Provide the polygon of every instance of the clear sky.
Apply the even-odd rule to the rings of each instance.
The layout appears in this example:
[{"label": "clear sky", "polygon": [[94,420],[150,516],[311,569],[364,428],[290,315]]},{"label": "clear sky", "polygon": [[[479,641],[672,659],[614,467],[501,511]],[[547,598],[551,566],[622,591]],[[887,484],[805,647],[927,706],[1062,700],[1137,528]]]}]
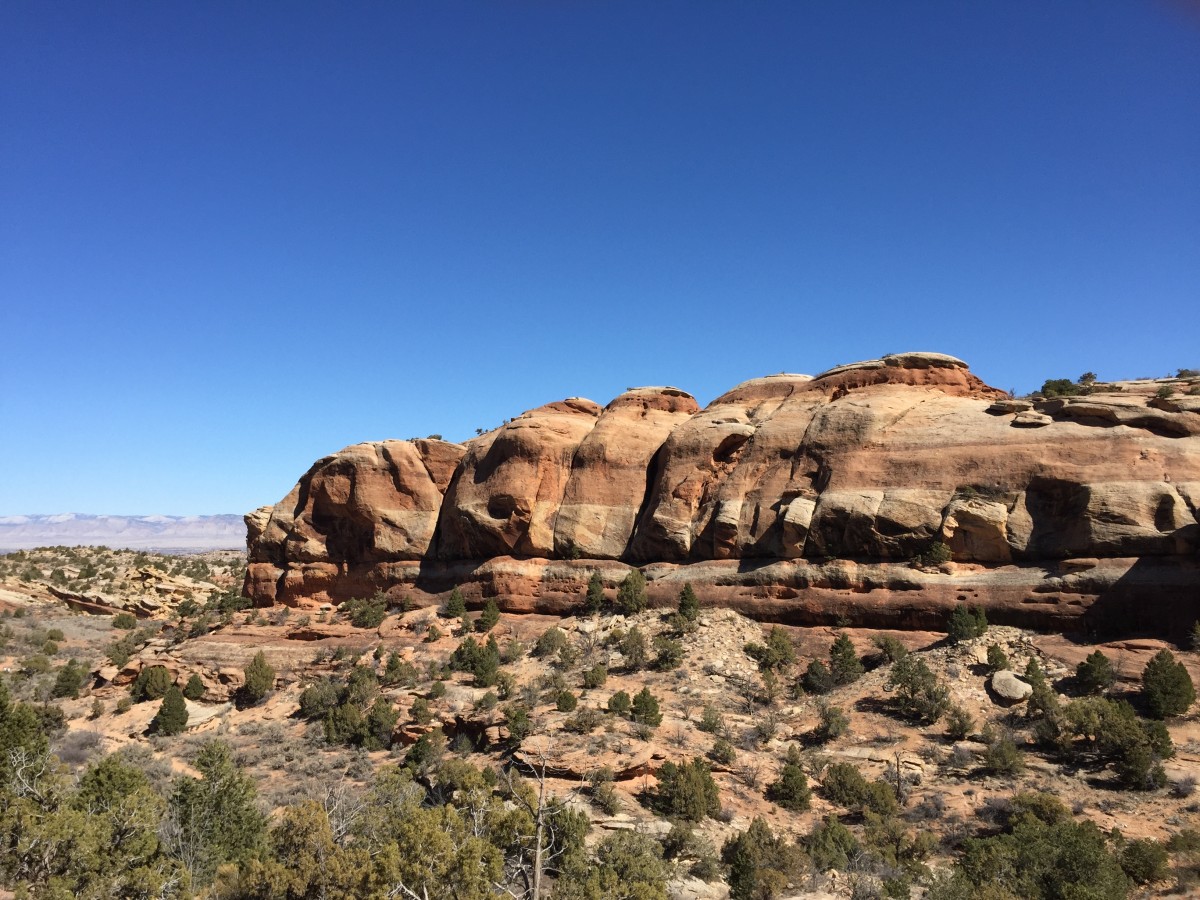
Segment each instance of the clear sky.
[{"label": "clear sky", "polygon": [[1049,377],[1140,377],[1200,366],[1200,13],[1172,2],[649,2],[66,2],[5,0],[0,14],[0,514],[61,512],[191,514],[242,511],[279,500],[315,458],[361,440],[439,434],[461,440],[535,405],[576,394],[604,403],[629,385],[676,384],[706,402],[743,379],[780,371],[814,373],[839,363],[915,348],[955,354],[992,385],[1027,393]]}]

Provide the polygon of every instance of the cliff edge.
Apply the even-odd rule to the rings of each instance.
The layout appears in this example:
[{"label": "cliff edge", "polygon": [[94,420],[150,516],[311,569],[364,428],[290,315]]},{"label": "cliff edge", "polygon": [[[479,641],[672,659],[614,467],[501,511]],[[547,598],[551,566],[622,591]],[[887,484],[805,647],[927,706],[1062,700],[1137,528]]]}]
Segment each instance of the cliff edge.
[{"label": "cliff edge", "polygon": [[647,574],[651,602],[670,603],[688,581],[704,602],[795,625],[840,621],[882,627],[935,628],[956,602],[984,606],[995,622],[1053,630],[1158,631],[1190,624],[1200,612],[1200,400],[1184,382],[1144,381],[1098,384],[1080,396],[1019,400],[986,385],[957,358],[933,353],[905,353],[834,368],[817,376],[779,374],[744,382],[700,410],[691,394],[669,386],[631,389],[604,407],[577,397],[544,405],[462,445],[437,440],[383,441],[355,445],[317,461],[282,502],[246,515],[250,564],[245,590],[258,604],[335,602],[381,590],[422,604],[458,585],[470,601],[492,597],[510,611],[566,612],[575,607],[593,570],[613,589],[633,565]]}]

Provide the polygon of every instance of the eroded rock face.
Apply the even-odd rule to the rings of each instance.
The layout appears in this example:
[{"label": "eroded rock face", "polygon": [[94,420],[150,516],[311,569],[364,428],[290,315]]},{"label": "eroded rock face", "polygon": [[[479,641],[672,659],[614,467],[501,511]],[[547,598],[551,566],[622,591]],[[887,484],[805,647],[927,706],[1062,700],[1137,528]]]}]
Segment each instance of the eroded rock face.
[{"label": "eroded rock face", "polygon": [[[469,597],[494,596],[511,609],[568,610],[592,571],[600,569],[613,588],[630,565],[641,565],[652,582],[663,564],[693,581],[702,598],[765,616],[815,621],[826,602],[830,620],[875,608],[880,619],[931,622],[937,604],[958,602],[957,588],[921,584],[928,597],[918,601],[910,561],[939,540],[949,546],[955,565],[975,571],[972,599],[1029,626],[1093,614],[1114,622],[1113,597],[1148,597],[1159,581],[1162,609],[1200,596],[1195,570],[1200,539],[1200,413],[1190,403],[1156,397],[1157,382],[1129,382],[1082,397],[1015,400],[979,381],[960,360],[939,354],[906,353],[834,368],[816,377],[783,374],[746,381],[700,410],[691,396],[673,387],[629,390],[604,408],[578,397],[540,407],[463,446],[439,441],[390,441],[356,445],[317,462],[283,502],[247,515],[251,561],[246,590],[259,602],[342,599],[380,589],[401,590],[418,600],[461,584]],[[1057,562],[1081,558],[1093,564],[1058,572]],[[839,598],[841,590],[870,597],[868,602]]]},{"label": "eroded rock face", "polygon": [[646,473],[653,458],[672,431],[700,410],[693,396],[674,388],[641,388],[628,391],[609,403],[595,425],[578,446],[571,464],[568,482],[554,524],[554,551],[559,555],[614,560],[625,555],[646,490]]},{"label": "eroded rock face", "polygon": [[438,556],[443,559],[485,559],[500,555],[554,556],[555,520],[565,495],[573,461],[582,442],[597,424],[602,409],[589,399],[573,398],[531,410],[470,444],[446,495],[439,533]]}]

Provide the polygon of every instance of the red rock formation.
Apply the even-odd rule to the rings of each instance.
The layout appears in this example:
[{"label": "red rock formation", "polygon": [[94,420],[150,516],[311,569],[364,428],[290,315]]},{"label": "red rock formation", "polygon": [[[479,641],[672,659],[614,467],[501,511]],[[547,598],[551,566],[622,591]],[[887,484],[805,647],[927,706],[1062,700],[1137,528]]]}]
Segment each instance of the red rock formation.
[{"label": "red rock formation", "polygon": [[[689,580],[705,602],[730,605],[762,617],[802,623],[847,620],[933,628],[955,602],[989,606],[998,621],[1059,629],[1080,618],[1089,625],[1147,628],[1200,617],[1200,407],[1188,397],[1156,398],[1157,383],[1129,382],[1082,397],[1016,401],[979,381],[959,359],[913,352],[839,367],[817,376],[779,375],[747,381],[699,411],[690,395],[669,387],[628,391],[603,410],[589,400],[572,399],[540,407],[463,446],[434,441],[362,443],[318,462],[282,503],[247,516],[251,562],[246,591],[260,603],[339,599],[387,588],[427,602],[458,584],[470,598],[496,597],[508,609],[559,612],[572,609],[593,569],[614,587],[632,563],[645,568],[653,601],[668,603]],[[954,558],[942,571],[914,569],[909,561],[937,541],[946,542]]]}]

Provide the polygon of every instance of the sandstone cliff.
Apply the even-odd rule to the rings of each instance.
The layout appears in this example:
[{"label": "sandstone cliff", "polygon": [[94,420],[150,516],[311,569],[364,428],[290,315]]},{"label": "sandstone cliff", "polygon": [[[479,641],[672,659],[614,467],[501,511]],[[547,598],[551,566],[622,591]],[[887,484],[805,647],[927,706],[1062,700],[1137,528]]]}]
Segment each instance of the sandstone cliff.
[{"label": "sandstone cliff", "polygon": [[[317,462],[282,502],[247,515],[250,566],[246,588],[259,604],[337,601],[381,589],[422,603],[458,584],[471,599],[493,596],[508,610],[564,611],[572,608],[592,571],[600,571],[612,588],[634,564],[645,570],[652,601],[668,603],[689,580],[704,601],[787,622],[847,621],[934,628],[954,602],[987,605],[995,620],[1047,628],[1162,629],[1200,616],[1200,398],[1181,390],[1162,398],[1158,381],[1098,385],[1088,396],[1018,401],[978,380],[961,360],[934,353],[906,353],[839,367],[817,376],[777,375],[744,382],[700,410],[691,396],[675,388],[641,388],[624,393],[604,408],[580,397],[546,404],[462,446],[439,441],[389,441],[356,445]],[[954,561],[932,569],[910,563],[939,540],[950,547]]]}]

